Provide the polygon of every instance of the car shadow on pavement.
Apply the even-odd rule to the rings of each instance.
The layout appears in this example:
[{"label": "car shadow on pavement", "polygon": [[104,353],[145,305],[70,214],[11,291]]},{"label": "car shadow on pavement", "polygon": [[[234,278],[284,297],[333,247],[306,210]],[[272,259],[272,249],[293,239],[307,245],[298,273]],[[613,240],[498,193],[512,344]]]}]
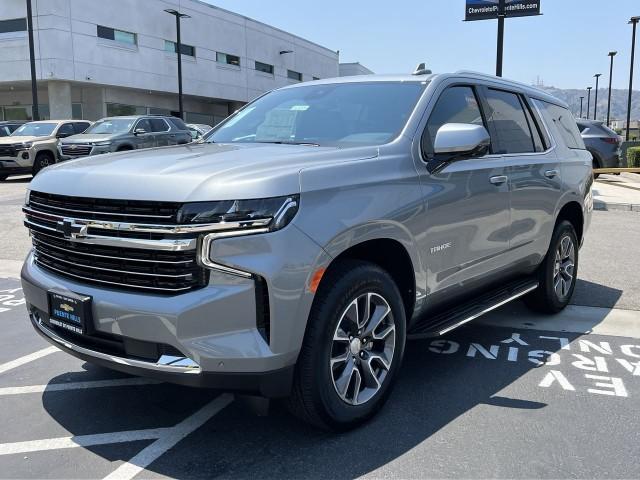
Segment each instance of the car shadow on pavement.
[{"label": "car shadow on pavement", "polygon": [[[430,446],[438,445],[440,458],[432,463],[428,458],[421,459],[429,470],[422,471],[423,476],[442,477],[452,473],[448,468],[473,447],[466,438],[443,433],[451,423],[465,415],[479,416],[477,408],[490,409],[491,418],[482,420],[496,423],[505,433],[497,441],[506,442],[514,426],[507,423],[500,426],[500,419],[510,411],[546,411],[547,403],[528,398],[511,398],[503,390],[541,366],[527,356],[535,347],[532,340],[554,335],[567,338],[571,342],[582,336],[578,333],[562,333],[475,324],[469,324],[438,340],[408,341],[402,370],[389,401],[373,420],[354,431],[338,434],[316,430],[290,416],[282,402],[272,402],[268,416],[258,416],[248,410],[242,402],[234,402],[150,465],[141,477],[160,475],[179,478],[249,477],[260,478],[353,478],[372,473],[379,468],[401,460],[423,442],[432,439]],[[43,393],[43,406],[52,418],[73,435],[80,435],[173,426],[213,399],[218,392],[164,384],[131,387],[105,388]],[[50,383],[122,377],[124,375],[86,364],[85,371],[53,378]],[[510,346],[504,343],[518,331],[530,346],[521,348],[517,361],[506,361]],[[120,448],[84,447],[96,455],[111,461],[127,461]],[[470,350],[472,344],[481,345],[488,351],[492,345],[500,347],[494,359]],[[547,342],[544,347],[546,358],[560,350],[560,342]],[[455,354],[445,351],[452,345],[458,345]],[[607,309],[602,309],[602,321],[606,316]],[[591,288],[608,288],[592,284]]]}]

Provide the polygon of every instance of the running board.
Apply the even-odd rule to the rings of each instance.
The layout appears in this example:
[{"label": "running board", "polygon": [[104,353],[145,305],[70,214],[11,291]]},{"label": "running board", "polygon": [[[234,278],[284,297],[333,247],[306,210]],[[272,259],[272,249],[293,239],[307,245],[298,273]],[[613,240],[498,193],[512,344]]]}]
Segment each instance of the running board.
[{"label": "running board", "polygon": [[513,282],[495,289],[458,306],[432,317],[427,316],[423,319],[419,319],[411,328],[408,334],[409,339],[429,338],[443,335],[493,310],[534,290],[538,287],[538,281],[527,279]]}]

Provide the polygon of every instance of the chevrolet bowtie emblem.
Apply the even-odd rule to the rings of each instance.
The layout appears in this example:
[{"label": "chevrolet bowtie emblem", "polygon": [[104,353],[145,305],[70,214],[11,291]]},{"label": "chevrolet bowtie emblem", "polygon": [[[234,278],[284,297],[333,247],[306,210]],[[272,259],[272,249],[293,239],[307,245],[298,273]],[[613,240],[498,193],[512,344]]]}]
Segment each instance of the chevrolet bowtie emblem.
[{"label": "chevrolet bowtie emblem", "polygon": [[69,147],[74,150],[77,148],[77,145],[73,144]]},{"label": "chevrolet bowtie emblem", "polygon": [[74,311],[74,308],[71,306],[65,303],[66,304],[61,304],[60,307],[63,311],[64,310],[69,313],[70,312]]},{"label": "chevrolet bowtie emblem", "polygon": [[75,223],[73,219],[66,219],[57,222],[56,229],[57,231],[62,233],[66,239],[70,239],[83,238],[87,236],[87,225]]}]

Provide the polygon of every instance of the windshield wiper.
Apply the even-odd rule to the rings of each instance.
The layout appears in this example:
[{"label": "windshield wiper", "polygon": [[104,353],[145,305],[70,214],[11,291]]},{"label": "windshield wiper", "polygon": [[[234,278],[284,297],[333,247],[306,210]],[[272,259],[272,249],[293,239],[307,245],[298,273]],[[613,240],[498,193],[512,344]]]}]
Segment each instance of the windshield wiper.
[{"label": "windshield wiper", "polygon": [[253,143],[257,143],[276,144],[292,145],[296,145],[315,146],[320,146],[320,144],[312,142],[304,142],[282,141],[257,141]]}]

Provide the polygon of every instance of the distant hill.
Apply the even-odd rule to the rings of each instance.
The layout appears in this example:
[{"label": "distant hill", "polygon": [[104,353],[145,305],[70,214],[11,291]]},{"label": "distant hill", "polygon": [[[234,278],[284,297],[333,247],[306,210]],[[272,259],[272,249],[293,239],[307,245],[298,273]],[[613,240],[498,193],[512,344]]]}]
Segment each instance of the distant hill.
[{"label": "distant hill", "polygon": [[[576,116],[579,114],[580,106],[580,96],[584,96],[583,116],[586,117],[587,99],[587,91],[576,89],[561,89],[546,86],[541,88],[556,97],[566,102],[570,107]],[[613,89],[611,101],[611,119],[626,120],[627,108],[628,90],[617,89]],[[598,101],[597,116],[599,120],[606,120],[608,92],[608,88],[600,88],[598,92]],[[640,120],[640,91],[634,89],[632,99],[631,120]],[[595,94],[595,90],[591,90],[591,103],[590,116],[593,117],[593,113]]]}]

